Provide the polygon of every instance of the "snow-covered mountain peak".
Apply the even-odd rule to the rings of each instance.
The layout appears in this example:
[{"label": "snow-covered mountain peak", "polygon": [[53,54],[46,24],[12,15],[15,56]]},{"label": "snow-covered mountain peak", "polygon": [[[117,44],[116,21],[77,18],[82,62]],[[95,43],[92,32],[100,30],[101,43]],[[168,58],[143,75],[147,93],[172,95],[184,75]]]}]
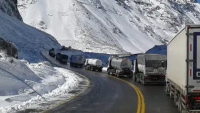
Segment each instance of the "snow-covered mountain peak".
[{"label": "snow-covered mountain peak", "polygon": [[58,40],[61,45],[69,46],[86,51],[96,52],[111,53],[124,53],[128,52],[135,53],[139,53],[144,52],[154,46],[154,45],[167,44],[180,29],[186,24],[196,24],[200,23],[199,12],[200,14],[199,4],[189,2],[185,0],[132,0],[85,0],[61,0],[57,1],[53,0],[32,0],[30,3],[30,0],[18,0],[19,10],[24,20],[24,22],[39,29],[51,34]]}]

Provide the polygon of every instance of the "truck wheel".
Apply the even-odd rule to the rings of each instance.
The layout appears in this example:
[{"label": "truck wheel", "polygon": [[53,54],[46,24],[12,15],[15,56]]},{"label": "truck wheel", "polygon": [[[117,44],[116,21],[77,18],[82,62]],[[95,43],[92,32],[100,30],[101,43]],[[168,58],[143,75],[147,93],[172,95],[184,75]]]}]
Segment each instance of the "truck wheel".
[{"label": "truck wheel", "polygon": [[178,106],[178,96],[175,92],[174,97],[174,102],[175,106]]},{"label": "truck wheel", "polygon": [[146,83],[145,81],[144,78],[142,78],[142,82],[141,82],[145,87]]},{"label": "truck wheel", "polygon": [[139,79],[139,83],[142,83],[142,78],[140,74]]},{"label": "truck wheel", "polygon": [[166,83],[165,90],[166,94],[169,95],[170,93],[169,87],[169,83]]},{"label": "truck wheel", "polygon": [[91,69],[92,72],[94,70],[92,66]]},{"label": "truck wheel", "polygon": [[134,81],[137,82],[137,79],[135,74],[134,77]]},{"label": "truck wheel", "polygon": [[116,75],[119,79],[121,77],[118,72],[117,74],[116,72]]},{"label": "truck wheel", "polygon": [[107,70],[107,74],[110,75],[110,72],[108,68]]},{"label": "truck wheel", "polygon": [[178,109],[180,113],[184,112],[182,110],[182,104],[181,95],[179,93],[178,98]]},{"label": "truck wheel", "polygon": [[171,99],[173,99],[173,95],[171,89],[169,94]]}]

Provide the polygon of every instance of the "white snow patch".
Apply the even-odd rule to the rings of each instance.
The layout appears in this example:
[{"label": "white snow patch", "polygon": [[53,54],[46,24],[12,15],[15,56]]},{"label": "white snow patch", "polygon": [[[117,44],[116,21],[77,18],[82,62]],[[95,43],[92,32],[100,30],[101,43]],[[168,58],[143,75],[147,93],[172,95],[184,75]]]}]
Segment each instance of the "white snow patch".
[{"label": "white snow patch", "polygon": [[[75,93],[71,93],[69,92],[75,90],[73,89],[79,90],[79,93],[85,89],[88,84],[87,83],[88,81],[82,77],[79,76],[75,73],[71,71],[61,68],[56,67],[52,67],[50,63],[49,62],[31,63],[31,64],[24,60],[18,60],[11,58],[6,57],[2,57],[0,60],[0,112],[3,113],[7,113],[14,112],[27,109],[32,109],[43,110],[48,109],[59,104],[60,102],[67,101],[71,97],[75,95]],[[79,82],[83,82],[86,83],[81,86],[80,86]],[[38,93],[42,96],[40,96],[33,91],[33,89]],[[27,83],[30,87],[26,86]],[[29,88],[31,87],[34,89]]]}]

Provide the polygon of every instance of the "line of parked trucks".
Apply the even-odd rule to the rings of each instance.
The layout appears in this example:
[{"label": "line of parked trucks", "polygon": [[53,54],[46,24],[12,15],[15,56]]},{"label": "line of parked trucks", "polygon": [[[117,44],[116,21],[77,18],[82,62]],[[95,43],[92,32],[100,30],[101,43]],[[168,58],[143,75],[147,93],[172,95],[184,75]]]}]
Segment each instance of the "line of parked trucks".
[{"label": "line of parked trucks", "polygon": [[[133,77],[135,81],[140,83],[144,85],[149,84],[164,84],[165,86],[166,92],[174,102],[178,109],[180,113],[200,113],[200,25],[187,25],[167,44],[167,55],[149,54],[138,54],[134,61],[132,61],[127,58],[121,58],[117,56],[113,56],[109,57],[108,61],[107,72],[108,75],[114,75],[118,77],[123,77],[123,76],[131,78]],[[71,56],[70,61],[70,66],[78,66],[83,67],[84,64],[86,70],[90,70],[97,71],[101,72],[103,67],[102,66],[102,61],[98,59],[84,59],[84,57]],[[61,59],[68,58],[61,54],[52,55],[51,50],[48,55],[56,57],[60,63],[66,63],[66,61]],[[81,63],[79,65],[76,61],[80,59]],[[58,57],[61,55],[63,57]]]},{"label": "line of parked trucks", "polygon": [[[160,83],[164,84],[165,83],[166,63],[166,56],[164,55],[150,54],[140,54],[142,55],[138,55],[134,61],[134,66],[133,63],[130,59],[122,57],[117,56],[113,56],[109,57],[108,61],[107,72],[108,75],[114,75],[118,77],[127,77],[132,78],[134,74],[135,75],[134,77],[135,81],[137,81],[145,85],[145,84],[150,83]],[[84,67],[86,71],[87,70],[96,71],[102,72],[102,67],[103,69],[102,62],[100,59],[91,59],[93,58],[84,59],[86,58],[82,55],[71,55],[69,62],[71,67],[80,67],[80,68]],[[63,54],[59,52],[57,53],[55,53],[54,49],[50,49],[52,50],[49,50],[49,54],[52,58],[53,57],[62,64],[67,64],[68,59],[68,55]],[[133,71],[132,69],[133,67]]]}]

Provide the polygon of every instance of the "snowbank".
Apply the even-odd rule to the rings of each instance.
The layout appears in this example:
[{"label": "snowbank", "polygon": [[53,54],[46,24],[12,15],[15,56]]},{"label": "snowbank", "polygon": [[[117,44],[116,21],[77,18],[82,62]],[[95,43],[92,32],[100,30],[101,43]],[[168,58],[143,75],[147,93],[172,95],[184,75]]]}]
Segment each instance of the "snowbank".
[{"label": "snowbank", "polygon": [[48,109],[60,103],[64,100],[71,99],[69,98],[73,96],[77,93],[71,93],[74,89],[78,90],[78,94],[79,93],[85,89],[88,84],[88,80],[84,78],[79,76],[75,73],[71,71],[62,68],[54,67],[51,66],[50,63],[46,62],[35,63],[31,64],[26,61],[22,60],[18,60],[6,57],[1,57],[0,60],[0,112],[3,113],[8,113],[12,112],[21,111],[27,109],[43,110]]}]

